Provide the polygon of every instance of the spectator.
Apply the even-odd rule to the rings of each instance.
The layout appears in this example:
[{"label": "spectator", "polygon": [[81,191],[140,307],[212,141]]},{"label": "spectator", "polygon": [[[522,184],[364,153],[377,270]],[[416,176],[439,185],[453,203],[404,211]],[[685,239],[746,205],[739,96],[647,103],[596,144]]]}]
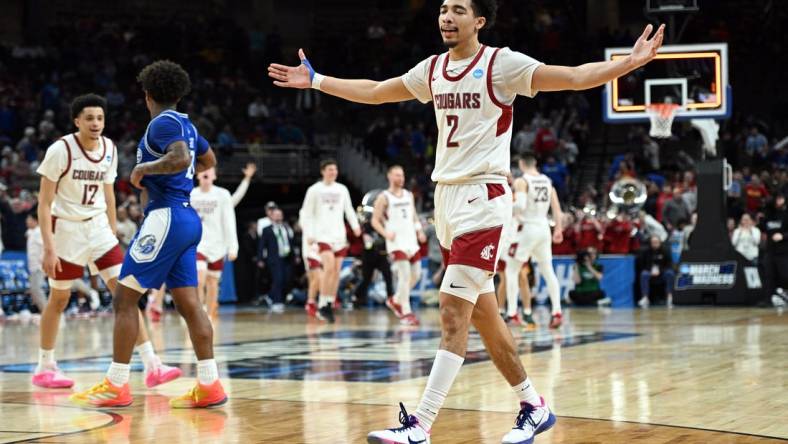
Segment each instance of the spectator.
[{"label": "spectator", "polygon": [[662,211],[662,221],[669,231],[680,228],[680,226],[688,222],[691,214],[682,195],[682,189],[676,186],[673,190],[673,195],[672,199],[666,202]]},{"label": "spectator", "polygon": [[258,258],[263,258],[270,274],[271,284],[269,295],[273,303],[270,310],[274,313],[284,313],[285,294],[291,273],[293,237],[292,233],[284,223],[282,210],[277,208],[271,212],[271,225],[263,229],[262,235],[260,239],[260,246]]},{"label": "spectator", "polygon": [[755,157],[759,156],[766,159],[768,152],[768,142],[765,136],[759,132],[758,127],[754,126],[750,129],[750,133],[746,140],[745,148],[746,152],[749,156]]},{"label": "spectator", "polygon": [[536,133],[534,143],[534,150],[538,158],[543,159],[547,156],[554,153],[558,143],[557,138],[550,125],[549,119],[542,119],[539,128]]},{"label": "spectator", "polygon": [[644,244],[648,242],[651,237],[655,236],[659,238],[661,242],[665,242],[668,237],[668,233],[664,226],[653,217],[644,211],[641,210],[638,215],[637,225],[639,229],[638,237]]},{"label": "spectator", "polygon": [[576,238],[577,237],[574,217],[571,212],[564,212],[563,231],[563,235],[562,242],[552,244],[552,250],[554,255],[573,255],[577,253]]},{"label": "spectator", "polygon": [[259,121],[268,119],[270,116],[269,108],[263,101],[262,97],[258,96],[253,102],[248,105],[247,112],[247,116],[253,121]]},{"label": "spectator", "polygon": [[629,254],[631,251],[631,245],[634,228],[634,226],[631,222],[629,217],[624,211],[620,211],[616,217],[609,223],[605,229],[604,236],[604,251],[609,254]]},{"label": "spectator", "polygon": [[564,200],[568,190],[569,178],[569,173],[564,165],[556,161],[556,157],[552,154],[547,156],[545,163],[542,164],[540,168],[542,173],[551,179],[560,200]]},{"label": "spectator", "polygon": [[533,129],[533,125],[529,123],[525,123],[515,135],[513,141],[514,154],[522,154],[531,150],[536,137],[536,133]]},{"label": "spectator", "polygon": [[599,220],[596,216],[596,211],[584,209],[579,211],[578,222],[575,230],[577,238],[576,247],[579,251],[592,247],[599,248],[603,239],[604,228]]},{"label": "spectator", "polygon": [[599,306],[605,306],[610,305],[611,301],[610,299],[601,288],[601,283],[603,276],[603,267],[597,260],[597,253],[595,248],[590,248],[587,250],[582,251],[578,254],[576,262],[573,266],[573,278],[575,285],[574,290],[570,291],[569,296],[572,301],[579,305],[589,305],[595,302]]},{"label": "spectator", "polygon": [[658,237],[654,236],[650,239],[649,247],[642,252],[639,257],[640,281],[641,292],[642,296],[638,303],[641,308],[647,308],[650,304],[651,284],[656,280],[661,279],[664,283],[665,288],[666,304],[668,307],[672,307],[672,296],[675,274],[672,267],[672,262],[670,253],[665,249]]},{"label": "spectator", "polygon": [[731,184],[727,192],[727,201],[728,215],[738,219],[744,213],[744,207],[742,203],[742,195],[744,187],[743,177],[741,171],[734,171]]},{"label": "spectator", "polygon": [[731,241],[735,249],[751,262],[757,262],[759,251],[759,247],[761,239],[761,232],[754,224],[752,217],[749,213],[744,213],[741,218],[740,225],[733,232]]},{"label": "spectator", "polygon": [[751,177],[750,182],[745,186],[746,204],[746,210],[751,213],[755,214],[763,208],[764,200],[770,195],[767,189],[763,184],[760,177],[754,174]]}]

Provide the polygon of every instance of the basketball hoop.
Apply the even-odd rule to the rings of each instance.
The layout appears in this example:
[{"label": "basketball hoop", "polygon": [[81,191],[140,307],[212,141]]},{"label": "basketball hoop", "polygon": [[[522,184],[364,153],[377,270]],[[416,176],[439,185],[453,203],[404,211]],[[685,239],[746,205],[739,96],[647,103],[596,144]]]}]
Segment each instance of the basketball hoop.
[{"label": "basketball hoop", "polygon": [[649,116],[651,124],[649,135],[655,138],[669,138],[672,134],[671,130],[673,121],[678,111],[681,107],[680,105],[671,103],[654,103],[646,105],[646,111]]}]

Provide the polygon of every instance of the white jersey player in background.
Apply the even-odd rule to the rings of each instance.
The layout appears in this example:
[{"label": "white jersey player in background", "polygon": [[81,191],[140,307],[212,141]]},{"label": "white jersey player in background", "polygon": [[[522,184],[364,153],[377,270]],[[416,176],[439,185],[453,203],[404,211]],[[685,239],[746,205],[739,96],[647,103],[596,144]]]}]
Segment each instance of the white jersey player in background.
[{"label": "white jersey player in background", "polygon": [[[71,107],[72,119],[79,131],[65,136],[51,145],[37,171],[41,178],[39,197],[38,216],[43,244],[43,269],[49,278],[50,297],[41,318],[39,362],[32,379],[34,385],[49,388],[70,388],[75,381],[63,375],[56,365],[54,351],[61,314],[68,303],[74,281],[82,279],[86,265],[99,273],[110,291],[114,293],[123,257],[116,234],[115,198],[113,185],[117,175],[117,148],[111,140],[102,136],[106,106],[105,99],[92,93],[74,98]],[[140,328],[135,347],[141,356],[145,367],[147,387],[152,387],[177,378],[181,373],[180,369],[163,365],[155,353],[146,331],[141,311],[139,315]]]},{"label": "white jersey player in background", "polygon": [[511,333],[499,315],[492,278],[499,253],[501,230],[512,211],[511,191],[506,186],[506,175],[509,171],[512,106],[517,95],[533,96],[540,91],[581,90],[599,86],[643,65],[655,57],[664,35],[664,26],[649,40],[653,27],[648,25],[628,57],[574,67],[546,65],[516,51],[486,47],[479,42],[478,32],[494,23],[498,3],[493,0],[443,0],[437,22],[447,53],[427,58],[403,76],[382,81],[341,79],[317,74],[300,50],[301,65],[294,67],[277,64],[269,65],[269,75],[278,87],[311,88],[358,103],[379,104],[419,99],[422,103],[433,101],[439,133],[432,179],[438,183],[435,193],[435,221],[438,238],[445,251],[446,270],[440,292],[441,343],[415,416],[401,410],[399,428],[375,431],[368,435],[368,443],[429,443],[433,423],[464,361],[470,324],[474,324],[494,362],[521,401],[515,426],[504,436],[502,443],[532,443],[535,435],[552,427],[555,418],[528,378],[520,360]]},{"label": "white jersey player in background", "polygon": [[419,325],[418,319],[412,312],[410,302],[410,291],[419,279],[421,274],[420,249],[420,243],[427,241],[416,211],[412,193],[404,188],[405,176],[403,168],[397,164],[388,169],[387,178],[390,186],[378,195],[375,201],[371,225],[378,233],[386,239],[386,249],[390,256],[397,276],[396,301],[392,301],[391,297],[387,298],[386,305],[400,318],[402,324],[415,326]]},{"label": "white jersey player in background", "polygon": [[303,233],[308,245],[317,244],[323,269],[318,300],[318,316],[330,323],[335,322],[332,306],[336,298],[343,258],[347,255],[348,245],[345,223],[346,218],[355,236],[360,236],[361,230],[348,190],[344,185],[337,182],[338,168],[335,160],[328,159],[321,162],[320,168],[322,180],[309,187],[305,196],[301,212],[301,222]]},{"label": "white jersey player in background", "polygon": [[[257,170],[256,164],[252,162],[248,162],[242,170],[244,177],[241,182],[231,196],[232,207],[237,207],[248,191],[251,181]],[[149,291],[147,308],[151,321],[156,322],[160,321],[164,306],[165,284],[161,288]],[[205,291],[200,289],[204,287],[206,280],[204,273],[201,278],[198,273],[198,278],[203,279],[198,283],[198,295],[203,298]],[[206,299],[200,299],[205,305]],[[204,286],[199,286],[201,281]],[[216,295],[218,297],[218,287]],[[216,306],[218,309],[218,302]]]},{"label": "white jersey player in background", "polygon": [[218,298],[219,282],[224,265],[225,255],[229,261],[235,261],[239,250],[234,206],[230,192],[224,188],[213,185],[217,177],[215,168],[211,168],[198,175],[199,186],[192,190],[190,200],[192,206],[197,212],[202,222],[202,237],[197,248],[197,263],[198,281],[197,292],[210,317],[215,319],[218,315]]},{"label": "white jersey player in background", "polygon": [[[516,237],[517,248],[514,255],[507,264],[507,279],[509,291],[516,291],[516,284],[508,281],[509,276],[518,276],[523,266],[532,257],[538,265],[539,274],[545,279],[552,308],[550,328],[560,328],[562,321],[562,316],[559,283],[552,262],[552,242],[561,243],[563,236],[563,216],[556,192],[550,179],[537,170],[535,157],[531,154],[524,154],[518,162],[523,175],[515,180],[513,186],[515,197],[515,210],[523,227]],[[548,213],[551,209],[555,226],[551,237]]]}]

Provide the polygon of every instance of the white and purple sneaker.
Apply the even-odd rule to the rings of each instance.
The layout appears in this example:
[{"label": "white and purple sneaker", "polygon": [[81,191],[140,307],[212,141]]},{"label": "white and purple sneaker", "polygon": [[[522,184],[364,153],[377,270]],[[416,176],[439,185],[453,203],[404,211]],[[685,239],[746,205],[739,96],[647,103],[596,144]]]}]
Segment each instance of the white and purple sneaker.
[{"label": "white and purple sneaker", "polygon": [[555,425],[556,418],[547,405],[544,398],[540,397],[541,405],[536,406],[525,402],[521,402],[521,408],[516,420],[515,425],[510,432],[503,437],[502,444],[532,444],[536,435],[548,430]]},{"label": "white and purple sneaker", "polygon": [[416,417],[408,414],[402,403],[400,403],[401,410],[399,416],[401,427],[378,431],[369,432],[367,439],[367,444],[430,444],[430,432],[422,427]]}]

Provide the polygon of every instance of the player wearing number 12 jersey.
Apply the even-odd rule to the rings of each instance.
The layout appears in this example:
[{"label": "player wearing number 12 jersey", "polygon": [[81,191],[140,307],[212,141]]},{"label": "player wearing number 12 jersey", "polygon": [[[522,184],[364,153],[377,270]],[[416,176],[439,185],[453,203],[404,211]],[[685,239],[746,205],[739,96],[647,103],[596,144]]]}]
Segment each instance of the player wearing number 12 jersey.
[{"label": "player wearing number 12 jersey", "polygon": [[512,197],[506,183],[510,160],[512,105],[517,95],[534,96],[538,91],[580,90],[599,86],[654,59],[663,39],[663,27],[649,40],[653,27],[648,26],[627,58],[572,67],[544,65],[525,55],[506,48],[492,48],[479,43],[479,31],[493,25],[498,3],[493,0],[443,0],[437,23],[448,52],[427,58],[403,76],[382,81],[340,79],[317,74],[301,50],[301,66],[292,67],[273,63],[268,71],[278,87],[311,88],[358,103],[379,104],[417,99],[425,103],[432,100],[439,130],[433,179],[438,183],[435,192],[435,218],[437,237],[445,251],[444,258],[447,266],[440,292],[442,339],[425,390],[415,415],[400,411],[401,427],[371,432],[368,436],[369,443],[429,443],[431,427],[464,360],[469,328],[472,322],[490,349],[490,355],[521,401],[521,408],[514,427],[503,438],[504,443],[531,444],[536,435],[553,426],[555,418],[528,378],[518,356],[511,333],[499,316],[492,278],[499,253],[502,227],[512,214]]},{"label": "player wearing number 12 jersey", "polygon": [[138,325],[132,319],[140,298],[149,288],[158,289],[165,282],[170,289],[178,311],[184,317],[197,358],[197,385],[185,395],[171,400],[170,405],[175,408],[197,408],[218,406],[225,403],[227,398],[218,377],[218,370],[213,355],[212,326],[197,296],[196,250],[202,234],[200,218],[190,204],[194,173],[214,167],[216,160],[206,140],[200,136],[187,115],[174,111],[178,103],[190,90],[190,78],[181,66],[169,61],[157,61],[145,67],[138,76],[152,118],[137,148],[137,163],[130,176],[131,184],[143,190],[141,201],[145,206],[145,220],[130,245],[123,262],[118,286],[114,296],[115,319],[112,362],[103,381],[86,391],[72,395],[70,399],[77,404],[92,407],[124,407],[132,403],[129,384],[132,338],[137,334]]},{"label": "player wearing number 12 jersey", "polygon": [[[41,317],[39,362],[32,379],[34,385],[47,388],[70,388],[74,381],[63,374],[57,367],[54,352],[61,314],[70,299],[73,280],[82,279],[86,265],[99,273],[109,289],[114,292],[123,258],[115,232],[115,198],[113,188],[117,173],[117,149],[114,143],[103,135],[106,101],[98,95],[88,94],[74,98],[71,107],[72,118],[78,131],[63,137],[48,148],[45,157],[37,171],[41,176],[38,213],[44,247],[43,269],[49,277],[50,297]],[[146,333],[141,313],[137,310],[135,320],[141,326],[136,337],[137,349],[141,356],[146,370],[146,385],[152,387],[176,378],[181,374],[180,369],[163,365],[156,355]]]}]

